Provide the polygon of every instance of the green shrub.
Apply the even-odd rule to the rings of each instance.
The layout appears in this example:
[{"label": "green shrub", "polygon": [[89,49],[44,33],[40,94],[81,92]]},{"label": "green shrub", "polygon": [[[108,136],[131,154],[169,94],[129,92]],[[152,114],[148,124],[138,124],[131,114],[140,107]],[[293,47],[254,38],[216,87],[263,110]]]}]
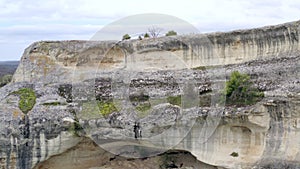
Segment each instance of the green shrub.
[{"label": "green shrub", "polygon": [[171,30],[167,32],[165,36],[176,36],[177,34],[178,33],[173,30]]},{"label": "green shrub", "polygon": [[147,33],[145,33],[144,36],[144,38],[149,38],[151,36]]},{"label": "green shrub", "polygon": [[124,36],[123,34],[122,40],[128,40],[132,38],[128,35],[130,34],[125,34]]},{"label": "green shrub", "polygon": [[48,106],[55,106],[64,105],[60,102],[50,102],[48,103],[44,103],[41,105]]},{"label": "green shrub", "polygon": [[225,94],[226,100],[226,104],[245,105],[252,104],[259,100],[264,96],[263,93],[258,91],[258,89],[253,87],[253,85],[250,80],[250,76],[246,74],[242,74],[237,71],[235,71],[231,73],[230,80],[226,82]]},{"label": "green shrub", "polygon": [[233,152],[229,155],[233,157],[238,157],[240,155],[236,152]]},{"label": "green shrub", "polygon": [[169,103],[175,105],[181,106],[181,95],[177,95],[179,96],[171,96],[167,97],[168,104]]},{"label": "green shrub", "polygon": [[140,104],[136,106],[136,109],[141,112],[145,112],[151,109],[151,104],[148,102],[144,102],[146,103],[140,103]]},{"label": "green shrub", "polygon": [[100,112],[100,114],[105,117],[106,117],[113,112],[118,111],[113,102],[111,101],[100,101],[99,100],[98,105]]},{"label": "green shrub", "polygon": [[21,111],[25,114],[27,114],[34,106],[36,102],[36,95],[33,89],[27,88],[23,88],[16,91],[11,94],[15,94],[19,96],[20,98],[19,103],[19,107]]},{"label": "green shrub", "polygon": [[2,87],[11,82],[12,78],[12,75],[8,74],[6,75],[4,75],[4,76],[0,78],[0,87]]}]

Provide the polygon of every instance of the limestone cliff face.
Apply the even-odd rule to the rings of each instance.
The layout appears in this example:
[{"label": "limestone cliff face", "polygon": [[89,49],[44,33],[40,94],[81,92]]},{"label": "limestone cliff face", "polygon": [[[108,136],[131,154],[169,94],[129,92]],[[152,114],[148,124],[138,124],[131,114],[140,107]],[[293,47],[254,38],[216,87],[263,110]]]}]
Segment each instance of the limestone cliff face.
[{"label": "limestone cliff face", "polygon": [[[255,29],[202,35],[193,35],[117,42],[75,41],[37,42],[28,47],[24,53],[19,67],[14,76],[14,82],[0,89],[0,168],[12,168],[23,169],[36,168],[40,169],[49,168],[121,168],[128,169],[145,167],[151,169],[176,167],[186,169],[191,167],[206,168],[299,168],[300,155],[300,121],[299,40],[299,21],[286,24]],[[216,99],[230,73],[236,70],[249,74],[252,81],[259,90],[264,92],[264,99],[252,105],[240,107],[223,107]],[[21,88],[32,88],[36,95],[36,102],[32,110],[27,115],[23,114],[18,105],[20,98],[11,93]],[[142,137],[135,140],[134,125],[140,122]],[[103,105],[103,101],[109,101],[109,104]],[[181,99],[181,104],[175,103]]]},{"label": "limestone cliff face", "polygon": [[119,42],[71,41],[47,41],[37,42],[28,47],[23,54],[20,65],[14,77],[14,82],[29,81],[33,82],[42,81],[45,83],[49,83],[75,81],[80,81],[91,78],[105,70],[135,70],[139,71],[156,70],[170,70],[203,66],[234,64],[241,63],[255,59],[262,59],[294,55],[299,52],[300,44],[299,39],[300,21],[279,25],[247,30],[241,30],[223,33],[200,34],[170,37],[164,37],[152,39],[135,40]]}]

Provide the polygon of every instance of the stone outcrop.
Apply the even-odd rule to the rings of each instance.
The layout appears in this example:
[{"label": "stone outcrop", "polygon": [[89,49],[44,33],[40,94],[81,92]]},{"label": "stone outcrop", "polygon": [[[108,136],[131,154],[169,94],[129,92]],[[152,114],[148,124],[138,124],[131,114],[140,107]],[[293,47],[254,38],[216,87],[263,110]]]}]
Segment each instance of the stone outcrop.
[{"label": "stone outcrop", "polygon": [[[254,29],[201,35],[191,35],[119,42],[77,41],[36,42],[26,49],[14,77],[14,82],[0,89],[0,168],[35,168],[39,169],[48,168],[140,168],[143,164],[145,168],[166,168],[170,167],[187,168],[191,167],[220,168],[299,168],[300,96],[299,65],[300,61],[298,35],[300,21],[280,25]],[[224,89],[224,84],[231,72],[236,70],[249,74],[253,83],[266,96],[261,101],[251,105],[241,107],[231,106],[226,107],[218,101],[219,95]],[[23,114],[18,106],[19,98],[11,93],[21,88],[30,88],[35,91],[36,104],[28,114]],[[142,137],[135,139],[134,128],[135,123],[139,123]]]},{"label": "stone outcrop", "polygon": [[21,63],[14,76],[14,81],[19,82],[23,81],[48,83],[76,81],[80,81],[92,78],[100,74],[105,70],[129,70],[138,71],[161,70],[166,70],[188,68],[203,66],[234,64],[241,63],[257,59],[264,59],[285,56],[291,56],[299,53],[300,44],[299,37],[300,21],[279,25],[247,30],[240,30],[223,33],[199,34],[170,37],[164,37],[152,39],[136,40],[118,42],[113,41],[43,41],[34,43],[27,48],[22,57]]}]

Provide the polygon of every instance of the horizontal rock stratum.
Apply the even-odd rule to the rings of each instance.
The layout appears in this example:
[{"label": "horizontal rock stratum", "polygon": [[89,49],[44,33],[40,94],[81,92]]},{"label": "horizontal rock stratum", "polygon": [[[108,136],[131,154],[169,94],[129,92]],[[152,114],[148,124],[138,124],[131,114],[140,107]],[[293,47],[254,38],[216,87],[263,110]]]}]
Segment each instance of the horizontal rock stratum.
[{"label": "horizontal rock stratum", "polygon": [[299,37],[300,21],[278,25],[246,30],[240,30],[223,33],[199,34],[165,37],[150,39],[124,41],[120,42],[116,41],[43,41],[34,43],[26,49],[22,57],[20,65],[14,76],[14,82],[30,81],[29,82],[41,81],[48,83],[76,81],[81,81],[85,79],[93,78],[96,74],[106,70],[124,70],[122,69],[137,71],[162,70],[170,70],[205,66],[235,64],[258,59],[264,59],[285,56],[290,56],[299,53],[300,45]]},{"label": "horizontal rock stratum", "polygon": [[[229,169],[272,168],[276,169],[300,167],[300,83],[299,78],[300,62],[299,21],[285,24],[254,29],[233,31],[224,33],[199,34],[139,40],[119,41],[43,41],[32,44],[25,50],[18,68],[13,78],[13,82],[0,89],[0,168],[35,169],[57,168],[72,169],[87,169],[121,168],[126,169],[139,168],[152,169],[179,168],[183,169],[194,168]],[[264,94],[264,98],[250,105],[224,105],[218,101],[230,74],[233,70],[248,74],[255,87]],[[19,96],[20,91],[30,91],[35,98],[34,104],[27,114],[22,112],[20,105],[24,107],[24,97]],[[135,138],[136,125],[139,124],[142,137]]]}]

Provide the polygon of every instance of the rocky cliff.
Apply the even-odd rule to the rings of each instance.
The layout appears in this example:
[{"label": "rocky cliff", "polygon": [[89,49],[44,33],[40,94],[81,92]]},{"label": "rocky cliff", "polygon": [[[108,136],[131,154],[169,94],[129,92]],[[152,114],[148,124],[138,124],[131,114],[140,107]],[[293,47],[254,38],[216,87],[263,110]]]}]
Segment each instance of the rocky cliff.
[{"label": "rocky cliff", "polygon": [[179,69],[203,66],[235,64],[258,59],[263,59],[294,55],[298,53],[300,45],[299,38],[300,21],[279,25],[247,30],[240,30],[224,33],[198,34],[170,37],[164,37],[152,39],[135,40],[119,42],[109,41],[47,41],[37,42],[29,46],[25,51],[22,57],[20,65],[14,77],[15,82],[27,81],[32,82],[38,81],[46,83],[77,81],[93,78],[105,70],[135,70],[139,71]]},{"label": "rocky cliff", "polygon": [[[117,42],[107,41],[75,41],[37,42],[26,48],[12,83],[0,89],[0,126],[0,168],[41,168],[141,168],[210,168],[298,168],[300,159],[299,152],[300,95],[299,66],[299,21],[280,25],[254,29],[212,34],[179,36]],[[218,101],[230,72],[237,71],[249,74],[255,87],[264,93],[264,99],[250,105],[238,106],[227,105]],[[32,89],[36,98],[32,109],[25,113],[22,108],[23,98],[15,92],[20,89]],[[141,131],[136,139],[134,129],[138,123]]]}]

